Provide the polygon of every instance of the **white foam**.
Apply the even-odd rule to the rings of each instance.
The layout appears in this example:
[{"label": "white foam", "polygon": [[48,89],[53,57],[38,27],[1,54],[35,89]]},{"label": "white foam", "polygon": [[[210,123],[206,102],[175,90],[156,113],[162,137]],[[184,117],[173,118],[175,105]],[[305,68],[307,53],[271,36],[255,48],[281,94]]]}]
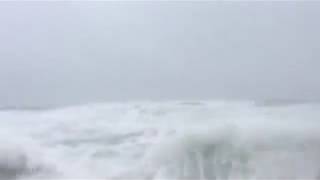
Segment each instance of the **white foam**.
[{"label": "white foam", "polygon": [[316,178],[319,174],[319,153],[320,105],[314,104],[283,106],[259,107],[249,102],[178,102],[152,103],[99,104],[40,111],[0,111],[0,175],[6,179],[71,179],[113,179],[118,178],[129,179],[174,179],[191,178],[195,179],[234,178],[253,179],[266,178],[281,179],[286,178],[295,179]]}]

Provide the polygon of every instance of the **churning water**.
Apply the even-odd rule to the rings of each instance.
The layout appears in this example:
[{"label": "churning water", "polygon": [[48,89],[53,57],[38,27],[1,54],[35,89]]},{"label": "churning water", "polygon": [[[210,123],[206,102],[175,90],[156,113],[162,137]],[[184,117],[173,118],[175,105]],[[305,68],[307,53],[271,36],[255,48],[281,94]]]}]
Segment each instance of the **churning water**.
[{"label": "churning water", "polygon": [[42,179],[134,179],[153,180],[168,179],[172,180],[183,179],[201,180],[218,179],[320,179],[320,105],[314,104],[263,106],[250,102],[220,102],[213,102],[117,103],[96,104],[41,110],[0,110],[0,179],[6,180],[15,179],[27,180]]}]

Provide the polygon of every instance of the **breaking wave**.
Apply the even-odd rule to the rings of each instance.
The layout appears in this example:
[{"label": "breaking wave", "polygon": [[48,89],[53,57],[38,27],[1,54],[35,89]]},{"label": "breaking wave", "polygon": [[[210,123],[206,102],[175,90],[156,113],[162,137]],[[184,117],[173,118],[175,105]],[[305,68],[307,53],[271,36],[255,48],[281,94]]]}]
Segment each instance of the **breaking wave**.
[{"label": "breaking wave", "polygon": [[0,111],[0,180],[60,179],[144,179],[148,180],[167,179],[271,179],[319,179],[320,175],[320,131],[320,106],[316,104],[298,104],[282,106],[263,106],[250,102],[190,102],[142,103],[124,103],[94,104],[56,109]]}]

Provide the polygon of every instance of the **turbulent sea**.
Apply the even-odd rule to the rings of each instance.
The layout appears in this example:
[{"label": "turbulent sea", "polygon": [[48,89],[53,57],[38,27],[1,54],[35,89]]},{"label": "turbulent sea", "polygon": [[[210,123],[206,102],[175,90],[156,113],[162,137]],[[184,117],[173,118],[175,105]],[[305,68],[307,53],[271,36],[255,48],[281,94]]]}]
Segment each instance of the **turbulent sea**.
[{"label": "turbulent sea", "polygon": [[125,180],[129,179],[146,180],[175,180],[186,179],[190,180],[255,179],[320,179],[320,104],[315,103],[293,104],[258,104],[253,102],[211,101],[207,102],[116,103],[92,104],[77,106],[38,110],[9,109],[0,111],[0,180],[64,180],[68,179],[96,180]]}]

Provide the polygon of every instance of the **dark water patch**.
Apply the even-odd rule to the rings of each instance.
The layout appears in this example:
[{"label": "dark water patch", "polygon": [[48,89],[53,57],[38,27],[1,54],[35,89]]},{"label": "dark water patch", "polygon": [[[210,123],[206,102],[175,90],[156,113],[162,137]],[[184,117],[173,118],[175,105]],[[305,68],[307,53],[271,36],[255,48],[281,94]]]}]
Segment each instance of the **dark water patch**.
[{"label": "dark water patch", "polygon": [[13,154],[2,154],[2,157],[0,157],[0,180],[11,180],[20,179],[24,177],[31,177],[43,174],[48,175],[52,175],[57,174],[58,171],[57,171],[55,167],[40,162],[36,164],[30,162],[33,160],[29,158],[32,158],[23,153],[14,152],[7,152]]},{"label": "dark water patch", "polygon": [[285,106],[296,105],[300,105],[310,103],[316,103],[317,101],[304,100],[292,99],[266,99],[268,100],[255,101],[255,103],[253,103],[257,106]]},{"label": "dark water patch", "polygon": [[125,134],[113,135],[101,136],[91,137],[87,137],[72,139],[66,139],[58,142],[56,143],[61,143],[61,144],[74,147],[85,144],[97,144],[114,145],[121,144],[128,141],[133,140],[138,137],[143,135],[144,133],[143,131],[135,132]]},{"label": "dark water patch", "polygon": [[206,104],[204,102],[192,101],[183,101],[185,102],[180,102],[179,105],[194,106],[203,106]]}]

